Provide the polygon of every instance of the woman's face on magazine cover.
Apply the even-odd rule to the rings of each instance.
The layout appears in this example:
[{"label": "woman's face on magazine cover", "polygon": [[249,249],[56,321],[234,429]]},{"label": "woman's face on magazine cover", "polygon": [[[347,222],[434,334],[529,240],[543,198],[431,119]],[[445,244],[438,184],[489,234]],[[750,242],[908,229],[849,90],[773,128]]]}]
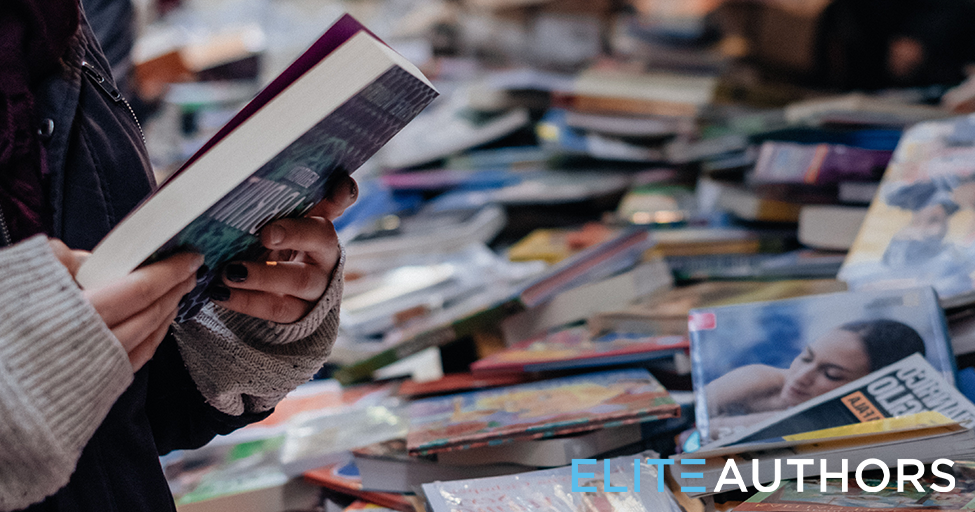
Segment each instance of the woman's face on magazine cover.
[{"label": "woman's face on magazine cover", "polygon": [[868,374],[870,370],[870,362],[863,346],[863,342],[857,334],[839,329],[834,329],[822,337],[807,345],[786,371],[786,378],[780,396],[790,407],[825,393]]}]

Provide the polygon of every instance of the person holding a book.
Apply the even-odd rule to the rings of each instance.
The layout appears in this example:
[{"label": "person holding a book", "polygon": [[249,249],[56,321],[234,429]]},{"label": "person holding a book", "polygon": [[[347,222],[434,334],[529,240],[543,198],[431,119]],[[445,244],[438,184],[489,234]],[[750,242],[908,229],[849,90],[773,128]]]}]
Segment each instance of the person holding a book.
[{"label": "person holding a book", "polygon": [[179,300],[195,283],[203,258],[185,252],[145,267],[110,285],[82,291],[71,278],[86,254],[67,248],[89,250],[153,189],[152,176],[138,124],[114,87],[109,68],[76,0],[8,0],[0,3],[0,194],[0,446],[0,510],[73,511],[172,511],[176,509],[157,457],[175,449],[199,447],[219,435],[264,418],[284,395],[318,371],[336,339],[344,257],[330,222],[355,200],[356,188],[351,178],[337,180],[331,195],[304,218],[273,222],[260,233],[270,262],[236,262],[225,269],[221,285],[212,289],[212,302],[194,320],[171,325]]},{"label": "person holding a book", "polygon": [[712,431],[719,431],[753,424],[855,380],[915,353],[925,354],[924,340],[915,329],[901,322],[887,319],[874,319],[843,324],[807,345],[788,368],[779,368],[762,364],[754,364],[737,368],[708,383],[705,388]]}]

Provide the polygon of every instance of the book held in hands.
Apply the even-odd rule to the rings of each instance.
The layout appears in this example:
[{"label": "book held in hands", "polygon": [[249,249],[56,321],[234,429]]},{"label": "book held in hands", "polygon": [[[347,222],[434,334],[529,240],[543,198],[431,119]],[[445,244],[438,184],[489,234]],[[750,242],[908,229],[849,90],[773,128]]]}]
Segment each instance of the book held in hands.
[{"label": "book held in hands", "polygon": [[206,289],[228,260],[260,257],[264,251],[258,236],[262,226],[281,218],[302,216],[324,197],[332,183],[330,176],[353,172],[437,96],[437,92],[417,68],[378,39],[349,15],[343,17],[227,124],[156,191],[102,240],[79,271],[76,280],[85,288],[99,287],[124,276],[140,265],[163,258],[177,251],[190,250],[203,254],[209,271],[180,305],[179,321],[194,317],[207,302]]}]

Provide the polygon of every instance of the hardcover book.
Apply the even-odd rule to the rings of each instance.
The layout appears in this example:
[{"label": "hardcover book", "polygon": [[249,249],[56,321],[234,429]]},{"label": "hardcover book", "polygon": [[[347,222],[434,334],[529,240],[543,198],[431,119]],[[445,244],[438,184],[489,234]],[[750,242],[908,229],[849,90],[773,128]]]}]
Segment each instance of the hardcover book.
[{"label": "hardcover book", "polygon": [[679,407],[660,384],[646,370],[633,369],[574,376],[489,390],[418,400],[409,405],[410,428],[407,437],[407,446],[410,453],[416,455],[484,446],[519,440],[535,439],[678,416]]},{"label": "hardcover book", "polygon": [[684,336],[650,336],[637,334],[611,333],[597,337],[591,336],[586,326],[567,328],[526,340],[504,350],[475,362],[470,366],[473,373],[510,372],[530,372],[626,364],[668,357],[685,351],[690,345]]},{"label": "hardcover book", "polygon": [[438,93],[417,68],[380,41],[350,16],[343,17],[227,124],[154,193],[102,240],[79,271],[76,279],[82,287],[98,287],[126,275],[140,265],[188,248],[203,254],[209,271],[181,304],[179,320],[191,318],[205,305],[208,284],[222,271],[223,264],[232,259],[258,257],[264,252],[257,235],[263,226],[279,218],[302,216],[324,197],[334,171],[352,173],[435,98]]},{"label": "hardcover book", "polygon": [[935,288],[943,305],[948,308],[975,300],[975,199],[975,170],[970,163],[975,157],[975,115],[943,121],[922,123],[907,130],[899,143],[857,237],[839,274],[853,289],[889,288],[930,285]]},{"label": "hardcover book", "polygon": [[792,410],[808,401],[916,353],[921,353],[949,384],[954,383],[954,360],[943,314],[931,287],[905,290],[849,292],[691,310],[689,316],[693,385],[696,396],[697,423],[702,441],[719,439],[781,413]]}]

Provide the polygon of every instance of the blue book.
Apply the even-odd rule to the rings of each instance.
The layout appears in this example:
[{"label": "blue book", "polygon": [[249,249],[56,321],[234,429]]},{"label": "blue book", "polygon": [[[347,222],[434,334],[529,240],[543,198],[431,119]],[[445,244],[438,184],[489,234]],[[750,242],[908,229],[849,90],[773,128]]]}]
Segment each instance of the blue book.
[{"label": "blue book", "polygon": [[281,218],[302,216],[326,195],[334,171],[353,172],[436,97],[437,91],[416,67],[385,45],[350,16],[344,16],[154,193],[102,240],[78,273],[77,280],[83,287],[97,287],[122,277],[139,266],[184,249],[203,253],[209,271],[181,304],[178,321],[194,317],[207,302],[207,289],[227,261],[260,257],[264,252],[257,235],[264,225]]}]

